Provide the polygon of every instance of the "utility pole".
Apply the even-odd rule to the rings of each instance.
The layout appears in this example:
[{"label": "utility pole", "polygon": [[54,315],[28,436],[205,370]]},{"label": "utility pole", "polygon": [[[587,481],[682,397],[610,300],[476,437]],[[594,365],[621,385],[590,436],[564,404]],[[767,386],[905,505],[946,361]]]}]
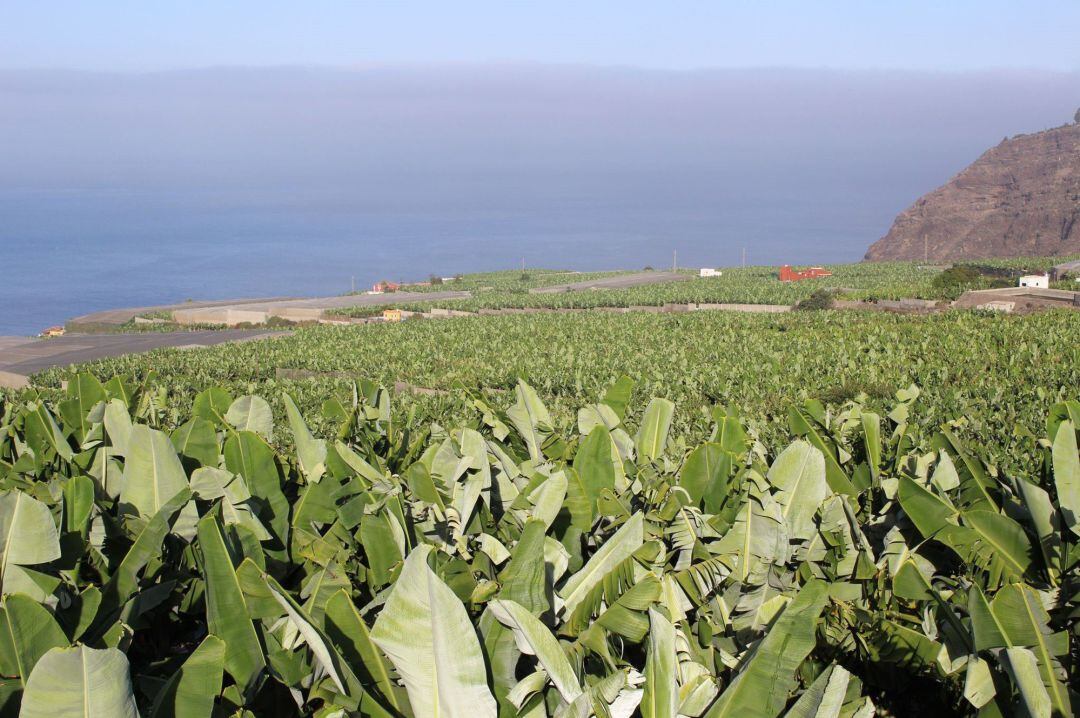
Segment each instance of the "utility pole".
[{"label": "utility pole", "polygon": [[673,259],[672,270],[673,272],[677,271],[677,250],[673,250]]},{"label": "utility pole", "polygon": [[351,292],[355,294],[356,291],[355,286],[355,276],[351,276]]},{"label": "utility pole", "polygon": [[742,267],[745,268],[746,266],[746,249],[745,244],[742,248]]},{"label": "utility pole", "polygon": [[928,237],[924,232],[924,264],[928,262]]}]

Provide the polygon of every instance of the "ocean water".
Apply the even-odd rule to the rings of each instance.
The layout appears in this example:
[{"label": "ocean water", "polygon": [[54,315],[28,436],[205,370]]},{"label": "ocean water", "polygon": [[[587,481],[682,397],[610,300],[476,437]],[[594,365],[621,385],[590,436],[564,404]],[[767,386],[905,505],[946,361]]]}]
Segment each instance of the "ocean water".
[{"label": "ocean water", "polygon": [[429,275],[516,268],[524,260],[527,266],[584,270],[623,269],[670,266],[675,251],[680,266],[739,265],[744,246],[750,264],[858,261],[869,244],[884,232],[903,199],[886,192],[853,198],[848,191],[800,193],[688,201],[606,198],[602,201],[542,200],[489,210],[470,202],[463,207],[374,207],[331,193],[283,197],[281,193],[214,193],[193,191],[70,189],[0,191],[0,335],[27,335],[80,314],[102,309],[168,303],[191,299],[338,294],[368,286],[380,279],[423,280]]},{"label": "ocean water", "polygon": [[745,246],[750,264],[857,261],[905,206],[945,181],[1006,135],[1052,127],[1073,117],[1080,73],[1000,72],[966,73],[760,69],[671,72],[618,68],[494,64],[479,66],[332,68],[223,68],[153,73],[0,70],[0,334],[29,334],[83,313],[109,308],[246,296],[339,294],[383,278],[399,280],[521,266],[589,270],[670,266],[674,250],[681,266],[737,266]]}]

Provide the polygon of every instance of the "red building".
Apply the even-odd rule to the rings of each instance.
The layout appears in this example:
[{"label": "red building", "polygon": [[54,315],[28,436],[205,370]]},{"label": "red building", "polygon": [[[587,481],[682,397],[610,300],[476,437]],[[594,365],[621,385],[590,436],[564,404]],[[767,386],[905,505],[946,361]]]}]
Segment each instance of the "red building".
[{"label": "red building", "polygon": [[375,293],[389,293],[398,291],[400,284],[384,280],[376,283],[373,287],[372,291]]},{"label": "red building", "polygon": [[789,265],[783,265],[780,270],[779,279],[783,282],[798,281],[802,280],[832,276],[833,273],[821,267],[812,267],[805,270],[797,271],[793,270]]}]

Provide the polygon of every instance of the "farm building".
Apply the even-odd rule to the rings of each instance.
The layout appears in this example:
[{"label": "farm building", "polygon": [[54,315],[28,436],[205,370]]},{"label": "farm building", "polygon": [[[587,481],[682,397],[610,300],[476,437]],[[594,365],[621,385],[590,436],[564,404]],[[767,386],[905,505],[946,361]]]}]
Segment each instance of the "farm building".
[{"label": "farm building", "polygon": [[701,268],[699,271],[699,277],[705,278],[706,277],[718,277],[722,275],[722,271],[712,268]]},{"label": "farm building", "polygon": [[39,336],[47,338],[48,337],[54,337],[63,336],[65,332],[64,326],[51,326],[42,331]]},{"label": "farm building", "polygon": [[396,292],[400,287],[401,284],[385,280],[374,283],[371,293],[378,294]]},{"label": "farm building", "polygon": [[385,309],[382,314],[383,320],[386,322],[401,322],[404,318],[401,309]]},{"label": "farm building", "polygon": [[1049,283],[1050,279],[1048,274],[1032,274],[1019,277],[1018,287],[1024,287],[1045,289],[1049,288]]},{"label": "farm building", "polygon": [[833,273],[821,267],[811,267],[805,270],[794,271],[789,265],[783,265],[780,270],[779,278],[781,282],[801,281],[802,280],[826,277],[832,276]]}]

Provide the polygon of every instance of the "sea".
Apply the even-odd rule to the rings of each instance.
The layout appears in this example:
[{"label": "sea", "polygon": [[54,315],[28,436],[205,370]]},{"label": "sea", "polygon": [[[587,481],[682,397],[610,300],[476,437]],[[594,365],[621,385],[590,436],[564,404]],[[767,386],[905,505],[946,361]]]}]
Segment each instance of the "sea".
[{"label": "sea", "polygon": [[353,202],[339,192],[265,193],[153,189],[60,188],[0,190],[0,335],[30,335],[78,315],[104,309],[199,300],[249,297],[334,295],[364,289],[380,279],[412,281],[461,273],[530,267],[587,271],[670,267],[731,266],[753,264],[850,262],[860,260],[869,244],[886,232],[894,214],[912,199],[903,192],[841,188],[779,194],[766,188],[726,198],[693,201],[605,196],[602,200],[544,199],[531,204],[527,198],[487,209],[476,201],[459,208],[442,203],[381,207]]},{"label": "sea", "polygon": [[1004,136],[1056,126],[1074,117],[1080,73],[1002,71],[939,73],[751,68],[684,72],[497,63],[479,66],[212,68],[145,73],[0,70],[0,335],[30,335],[81,314],[106,309],[225,298],[333,295],[366,288],[380,279],[412,281],[440,275],[525,267],[577,270],[734,266],[748,264],[857,262],[904,208],[954,175]]}]

